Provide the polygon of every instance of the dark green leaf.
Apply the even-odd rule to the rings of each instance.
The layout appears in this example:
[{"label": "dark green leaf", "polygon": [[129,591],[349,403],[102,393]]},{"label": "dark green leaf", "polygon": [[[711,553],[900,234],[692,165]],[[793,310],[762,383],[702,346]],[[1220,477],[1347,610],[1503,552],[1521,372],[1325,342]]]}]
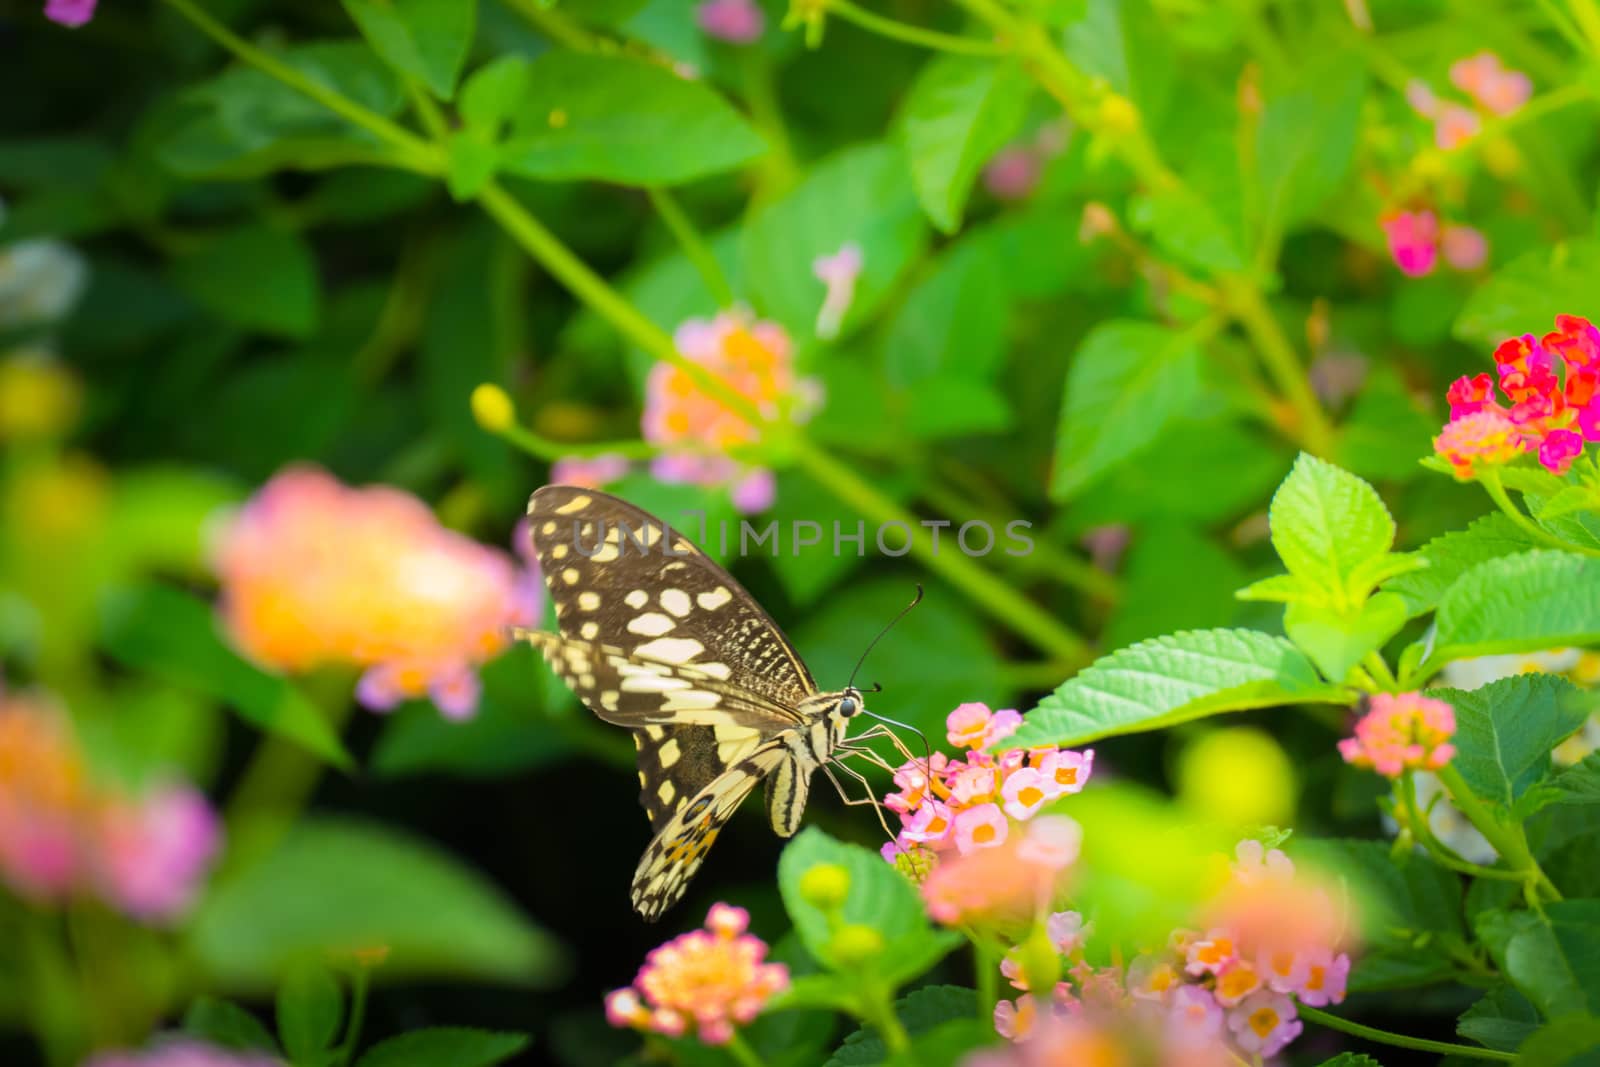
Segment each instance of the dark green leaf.
[{"label": "dark green leaf", "polygon": [[1479,933],[1512,983],[1550,1020],[1577,1013],[1597,1014],[1600,1004],[1600,900],[1568,900],[1546,905],[1544,917],[1532,912],[1486,912],[1478,917]]},{"label": "dark green leaf", "polygon": [[1513,1051],[1540,1025],[1537,1011],[1527,999],[1507,982],[1496,986],[1470,1007],[1458,1020],[1456,1031],[1461,1036],[1475,1041],[1487,1047],[1503,1051]]},{"label": "dark green leaf", "polygon": [[323,1051],[330,1049],[338,1035],[344,1011],[343,994],[338,981],[327,967],[318,962],[308,961],[292,966],[278,990],[276,1004],[278,1031],[285,1050],[293,1062],[308,1064],[323,1062]]},{"label": "dark green leaf", "polygon": [[260,1050],[276,1055],[279,1051],[276,1041],[263,1023],[245,1009],[231,1002],[210,997],[200,997],[195,1000],[184,1015],[182,1027],[184,1032],[218,1046],[241,1051]]},{"label": "dark green leaf", "polygon": [[489,1067],[506,1062],[526,1048],[529,1042],[528,1035],[452,1027],[438,1027],[409,1032],[383,1041],[369,1049],[357,1062],[358,1067]]},{"label": "dark green leaf", "polygon": [[[895,1012],[908,1034],[914,1037],[931,1032],[949,1020],[972,1019],[976,1011],[976,995],[973,989],[953,986],[930,986],[915,991],[900,999],[895,1005]],[[827,1062],[826,1067],[869,1067],[885,1062],[889,1054],[881,1036],[869,1027],[862,1027],[849,1034]]]},{"label": "dark green leaf", "polygon": [[1517,1062],[1528,1067],[1600,1067],[1600,1020],[1591,1015],[1574,1015],[1555,1020],[1534,1034],[1517,1049],[1519,1057]]},{"label": "dark green leaf", "polygon": [[251,225],[224,233],[174,263],[174,281],[206,308],[227,321],[247,329],[294,338],[305,338],[316,329],[320,315],[320,294],[316,262],[310,249],[295,233],[266,226]]},{"label": "dark green leaf", "polygon": [[1567,804],[1600,804],[1600,752],[1588,754],[1580,763],[1563,771],[1556,776],[1553,783],[1560,795],[1556,802]]},{"label": "dark green leaf", "polygon": [[476,22],[477,0],[343,0],[345,8],[375,51],[396,70],[419,80],[437,97],[448,100],[454,95],[456,82],[471,46]]}]

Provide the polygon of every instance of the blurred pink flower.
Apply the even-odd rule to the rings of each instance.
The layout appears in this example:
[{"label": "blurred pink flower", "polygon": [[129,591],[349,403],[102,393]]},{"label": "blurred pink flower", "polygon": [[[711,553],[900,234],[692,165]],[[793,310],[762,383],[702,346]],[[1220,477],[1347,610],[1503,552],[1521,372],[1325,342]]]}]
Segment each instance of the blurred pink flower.
[{"label": "blurred pink flower", "polygon": [[120,1051],[99,1053],[86,1062],[82,1067],[283,1067],[282,1061],[265,1053],[244,1052],[225,1049],[206,1043],[182,1037],[159,1041],[143,1051]]},{"label": "blurred pink flower", "polygon": [[1379,220],[1386,237],[1391,254],[1396,264],[1405,274],[1415,277],[1427,275],[1433,270],[1438,252],[1439,228],[1437,217],[1432,211],[1423,209],[1415,212],[1395,211],[1385,214]]},{"label": "blurred pink flower", "polygon": [[[930,915],[939,922],[949,925],[992,920],[1000,921],[1042,913],[1071,864],[1076,860],[1081,831],[1075,822],[1062,816],[1038,819],[1014,833],[1007,831],[997,844],[974,848],[938,864],[920,886]],[[1004,818],[994,805],[985,805],[993,814],[978,812],[976,818],[991,826],[990,817]]]},{"label": "blurred pink flower", "polygon": [[1488,257],[1488,242],[1482,232],[1470,226],[1447,224],[1442,231],[1441,248],[1444,259],[1451,268],[1460,271],[1473,271],[1483,266]]},{"label": "blurred pink flower", "polygon": [[1405,86],[1405,97],[1408,103],[1419,116],[1432,119],[1437,116],[1440,102],[1428,83],[1420,79],[1412,79]]},{"label": "blurred pink flower", "polygon": [[95,804],[83,760],[61,711],[36,698],[0,692],[0,872],[9,886],[22,897],[37,901],[58,901],[70,893],[82,875],[82,829],[92,817]]},{"label": "blurred pink flower", "polygon": [[998,200],[1005,202],[1016,202],[1027,198],[1036,187],[1043,170],[1043,162],[1039,150],[1028,144],[1014,144],[1004,148],[995,155],[984,168],[982,178],[985,189]]},{"label": "blurred pink flower", "polygon": [[1175,1042],[1184,1046],[1213,1042],[1221,1035],[1224,1019],[1223,1009],[1209,990],[1197,985],[1184,985],[1175,990],[1170,1002],[1168,1020],[1168,1033]]},{"label": "blurred pink flower", "polygon": [[441,526],[426,505],[406,492],[386,487],[350,489],[320,470],[297,466],[275,476],[237,513],[220,540],[215,562],[222,586],[221,615],[236,645],[257,662],[286,671],[301,671],[331,662],[366,668],[356,695],[373,710],[386,710],[404,699],[429,695],[450,718],[470,717],[478,703],[476,668],[504,648],[509,626],[534,623],[538,609],[537,588],[508,556]]},{"label": "blurred pink flower", "polygon": [[695,8],[696,23],[707,35],[729,43],[742,45],[752,43],[760,38],[765,29],[765,17],[759,6],[752,0],[706,0]]},{"label": "blurred pink flower", "polygon": [[813,273],[825,286],[824,299],[818,315],[815,330],[818,337],[826,340],[837,337],[843,321],[853,301],[856,286],[864,264],[863,253],[859,244],[852,241],[844,243],[834,254],[818,257],[812,264]]},{"label": "blurred pink flower", "polygon": [[1449,76],[1452,84],[1468,94],[1487,111],[1500,116],[1509,115],[1522,107],[1532,95],[1532,81],[1522,72],[1505,68],[1497,54],[1489,51],[1484,51],[1459,60],[1450,67]]},{"label": "blurred pink flower", "polygon": [[559,459],[551,466],[549,484],[569,485],[585,488],[601,489],[625,476],[629,467],[627,459],[617,454],[603,454],[590,457],[571,456]]},{"label": "blurred pink flower", "polygon": [[1069,957],[1083,950],[1084,945],[1093,927],[1093,923],[1085,923],[1082,915],[1075,911],[1062,911],[1051,914],[1047,919],[1046,930],[1048,937],[1059,953]]},{"label": "blurred pink flower", "polygon": [[149,921],[169,920],[184,915],[195,902],[204,879],[221,847],[222,831],[219,819],[201,794],[187,786],[167,786],[151,792],[136,803],[113,802],[101,813],[96,866],[102,894],[128,916]]},{"label": "blurred pink flower", "polygon": [[1277,1054],[1302,1032],[1303,1025],[1298,1019],[1294,1003],[1288,996],[1264,990],[1252,995],[1228,1012],[1228,1026],[1236,1044],[1248,1054],[1269,1058]]},{"label": "blurred pink flower", "polygon": [[1343,953],[1334,954],[1331,949],[1321,948],[1307,954],[1305,978],[1294,991],[1302,1002],[1313,1007],[1320,1007],[1344,1002],[1351,963],[1350,957]]},{"label": "blurred pink flower", "polygon": [[1396,778],[1407,768],[1435,770],[1449,762],[1456,750],[1450,740],[1456,730],[1453,709],[1448,703],[1416,693],[1376,694],[1370,698],[1370,709],[1354,726],[1354,736],[1340,741],[1338,747],[1345,761],[1355,766],[1372,768],[1385,777]]},{"label": "blurred pink flower", "polygon": [[47,0],[45,7],[45,16],[58,24],[75,28],[86,24],[93,18],[98,0]]},{"label": "blurred pink flower", "polygon": [[743,909],[718,903],[709,912],[705,928],[681,935],[650,951],[632,986],[613,992],[606,997],[607,1018],[613,1026],[648,1030],[673,1036],[684,1034],[693,1026],[699,1039],[706,1044],[724,1044],[732,1038],[735,1026],[751,1023],[772,996],[788,988],[790,975],[784,965],[764,962],[768,945],[747,932],[749,914]]},{"label": "blurred pink flower", "polygon": [[1435,142],[1440,149],[1451,151],[1469,142],[1481,132],[1482,122],[1478,114],[1470,109],[1454,103],[1445,103],[1438,110],[1435,127]]}]

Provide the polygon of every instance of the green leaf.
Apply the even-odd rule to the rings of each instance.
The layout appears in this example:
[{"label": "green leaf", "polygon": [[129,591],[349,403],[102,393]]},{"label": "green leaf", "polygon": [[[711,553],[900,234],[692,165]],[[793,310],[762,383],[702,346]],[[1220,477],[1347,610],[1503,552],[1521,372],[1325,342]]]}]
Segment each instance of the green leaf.
[{"label": "green leaf", "polygon": [[1567,804],[1600,804],[1600,752],[1588,754],[1580,763],[1566,769],[1555,777],[1553,784],[1560,794],[1556,802]]},{"label": "green leaf", "polygon": [[469,131],[452,135],[447,142],[448,149],[446,179],[449,191],[457,201],[464,202],[477,195],[493,176],[498,166],[499,158],[497,147],[480,139]]},{"label": "green leaf", "polygon": [[741,267],[753,302],[796,335],[811,337],[825,290],[811,269],[815,258],[836,253],[846,242],[854,242],[862,249],[862,269],[850,309],[841,328],[842,336],[870,318],[892,292],[908,267],[920,256],[927,239],[927,226],[910,186],[906,166],[899,149],[883,144],[869,144],[842,151],[813,166],[803,181],[779,199],[756,206],[744,224],[740,247]]},{"label": "green leaf", "polygon": [[1019,731],[1001,743],[1004,749],[1048,744],[1076,745],[1108,736],[1153,730],[1222,712],[1299,703],[1349,703],[1353,698],[1343,690],[1321,682],[1311,662],[1284,639],[1253,631],[1220,629],[1184,632],[1147,641],[1104,657],[1060,686],[1026,715]]},{"label": "green leaf", "polygon": [[1542,244],[1497,270],[1487,282],[1477,286],[1454,322],[1454,336],[1472,346],[1493,346],[1508,337],[1549,329],[1556,315],[1589,306],[1593,298],[1593,279],[1600,271],[1600,240],[1578,239],[1551,245]]},{"label": "green leaf", "polygon": [[530,1042],[526,1034],[500,1032],[454,1027],[438,1027],[413,1031],[390,1038],[370,1048],[357,1062],[357,1067],[436,1067],[447,1064],[451,1067],[490,1067],[505,1062],[524,1050]]},{"label": "green leaf", "polygon": [[514,114],[529,91],[530,70],[528,61],[521,56],[505,55],[475,70],[462,87],[459,109],[464,122],[491,140],[497,139],[503,126]]},{"label": "green leaf", "polygon": [[[919,989],[897,1000],[894,1010],[908,1034],[914,1037],[928,1033],[949,1020],[972,1018],[976,1010],[976,995],[974,989],[940,984]],[[827,1062],[826,1067],[870,1067],[884,1062],[890,1054],[878,1031],[868,1026],[863,1026],[848,1035]]]},{"label": "green leaf", "polygon": [[1550,749],[1581,727],[1588,714],[1571,699],[1577,690],[1562,677],[1548,674],[1521,674],[1469,691],[1449,689],[1431,690],[1430,694],[1453,705],[1457,727],[1455,766],[1475,794],[1511,810],[1518,799],[1550,772]]},{"label": "green leaf", "polygon": [[915,408],[956,408],[937,412],[941,418],[960,413],[961,405],[923,396],[920,386],[934,379],[962,385],[992,381],[1003,362],[1011,301],[1000,264],[969,243],[961,240],[935,260],[930,271],[912,288],[890,322],[882,344],[885,373],[894,386],[908,387]]},{"label": "green leaf", "polygon": [[327,967],[318,962],[308,961],[297,964],[289,971],[277,993],[276,1007],[279,1036],[291,1060],[298,1064],[323,1063],[323,1053],[332,1046],[338,1035],[344,1012],[343,993],[337,980]]},{"label": "green leaf", "polygon": [[1574,1015],[1555,1020],[1535,1033],[1517,1049],[1519,1063],[1531,1067],[1600,1067],[1600,1020],[1591,1015]]},{"label": "green leaf", "polygon": [[898,120],[899,130],[911,167],[916,194],[934,225],[945,233],[955,233],[960,227],[965,204],[984,163],[1016,134],[1024,116],[1031,82],[1013,62],[943,54],[928,62],[910,89]]},{"label": "green leaf", "polygon": [[299,823],[265,859],[214,884],[190,929],[189,949],[212,980],[240,989],[263,989],[295,961],[327,953],[351,952],[382,945],[389,949],[386,976],[459,976],[522,983],[550,980],[558,965],[558,951],[548,936],[530,924],[496,887],[436,848],[390,829],[351,821],[312,818]]},{"label": "green leaf", "polygon": [[316,262],[309,246],[295,233],[263,225],[250,225],[223,233],[173,263],[173,281],[214,314],[242,328],[293,338],[304,338],[316,330],[320,316],[320,294]]},{"label": "green leaf", "polygon": [[840,913],[842,923],[871,926],[884,936],[886,946],[880,958],[849,971],[855,978],[869,971],[877,980],[894,986],[921,973],[954,948],[961,938],[948,931],[936,931],[930,926],[915,885],[875,852],[836,840],[814,826],[804,830],[785,847],[779,861],[779,884],[786,908],[803,943],[814,958],[828,962],[832,930],[828,916],[800,896],[799,883],[806,872],[820,864],[837,864],[850,874],[850,888]]},{"label": "green leaf", "polygon": [[1493,988],[1467,1010],[1458,1020],[1456,1031],[1460,1036],[1476,1041],[1484,1046],[1502,1051],[1513,1051],[1539,1027],[1539,1017],[1533,1005],[1509,983],[1501,983]]},{"label": "green leaf", "polygon": [[1171,421],[1188,411],[1201,392],[1200,353],[1193,335],[1142,321],[1112,321],[1097,326],[1081,343],[1069,369],[1058,431],[1051,494],[1057,500],[1069,499],[1116,464],[1148,448]]},{"label": "green leaf", "polygon": [[1388,579],[1383,587],[1406,598],[1410,614],[1414,616],[1433,610],[1449,588],[1468,570],[1485,561],[1523,552],[1537,546],[1506,515],[1496,512],[1473,521],[1465,530],[1452,531],[1428,542],[1417,553],[1429,563],[1428,568]]},{"label": "green leaf", "polygon": [[1545,905],[1545,918],[1530,912],[1487,912],[1479,916],[1479,931],[1509,979],[1549,1020],[1576,1013],[1600,1014],[1600,900],[1565,900]]},{"label": "green leaf", "polygon": [[1600,559],[1557,551],[1539,550],[1494,559],[1472,567],[1445,593],[1436,612],[1436,645],[1429,664],[1489,654],[1532,651],[1600,642]]},{"label": "green leaf", "polygon": [[1269,517],[1273,545],[1288,571],[1319,586],[1335,597],[1335,603],[1347,603],[1352,598],[1351,579],[1360,566],[1388,552],[1396,535],[1394,523],[1377,492],[1365,481],[1333,465],[1302,453],[1290,474],[1276,492],[1271,503]]},{"label": "green leaf", "polygon": [[1396,593],[1380,593],[1368,599],[1354,612],[1300,603],[1290,605],[1285,613],[1284,628],[1291,640],[1310,656],[1324,675],[1339,682],[1369,653],[1379,650],[1404,626],[1407,619],[1406,602]]},{"label": "green leaf", "polygon": [[1363,64],[1349,52],[1332,50],[1295,71],[1293,83],[1280,92],[1270,87],[1256,133],[1255,155],[1264,225],[1269,233],[1280,235],[1313,213],[1345,181],[1354,158],[1366,82]]},{"label": "green leaf", "polygon": [[326,761],[347,770],[355,764],[321,711],[286,680],[262,671],[237,655],[220,641],[212,608],[191,596],[166,586],[147,585],[120,593],[106,604],[102,643],[107,652],[125,665],[154,675],[172,684],[199,691],[227,704],[245,720],[266,731],[290,740]]},{"label": "green leaf", "polygon": [[1130,221],[1138,232],[1147,235],[1163,249],[1186,265],[1213,272],[1242,271],[1248,267],[1248,260],[1239,235],[1218,212],[1215,206],[1196,189],[1187,184],[1161,188],[1135,196],[1131,202]]},{"label": "green leaf", "polygon": [[1233,593],[1245,575],[1241,565],[1212,538],[1183,523],[1155,522],[1137,531],[1127,557],[1123,578],[1123,592],[1116,612],[1100,638],[1103,647],[1124,647],[1144,639],[1201,626],[1228,617],[1234,612]]},{"label": "green leaf", "polygon": [[1134,102],[1146,127],[1157,127],[1167,108],[1180,64],[1173,54],[1173,38],[1148,0],[1088,0],[1086,16],[1067,26],[1062,38],[1064,52],[1083,74],[1104,78],[1111,87]]},{"label": "green leaf", "polygon": [[473,41],[478,0],[343,0],[344,7],[375,51],[394,69],[419,80],[438,98],[447,100],[454,96],[456,82]]},{"label": "green leaf", "polygon": [[681,78],[658,65],[641,59],[553,50],[531,61],[528,72],[529,90],[512,115],[508,135],[502,149],[502,167],[509,172],[547,181],[593,179],[642,186],[674,185],[733,169],[765,153],[767,143],[731,106],[703,82]]},{"label": "green leaf", "polygon": [[211,997],[199,997],[190,1006],[183,1018],[182,1029],[188,1034],[224,1048],[242,1051],[259,1050],[277,1055],[279,1051],[277,1043],[269,1031],[253,1014],[232,1002]]}]

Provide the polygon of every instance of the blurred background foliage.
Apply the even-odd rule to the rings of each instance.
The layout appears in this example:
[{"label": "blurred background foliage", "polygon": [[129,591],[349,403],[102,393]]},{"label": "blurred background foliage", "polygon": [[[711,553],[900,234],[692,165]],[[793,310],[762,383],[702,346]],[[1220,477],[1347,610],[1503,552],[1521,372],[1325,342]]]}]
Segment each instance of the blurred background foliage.
[{"label": "blurred background foliage", "polygon": [[[852,478],[772,445],[778,521],[877,521],[851,486],[909,517],[1032,521],[1035,552],[955,563],[813,550],[737,560],[735,568],[827,682],[839,680],[919,580],[930,593],[869,661],[879,708],[936,734],[957,702],[1025,707],[1099,651],[1201,624],[1278,628],[1276,612],[1232,593],[1277,568],[1265,539],[1265,501],[1305,447],[1379,484],[1410,548],[1487,510],[1480,495],[1420,469],[1449,379],[1484,368],[1489,344],[1588,306],[1597,264],[1594,67],[1537,3],[1389,2],[1091,0],[880,4],[898,22],[989,44],[990,55],[941,54],[873,32],[819,1],[792,31],[772,3],[760,41],[737,47],[705,35],[680,0],[465,1],[467,37],[422,36],[411,89],[358,37],[387,5],[210,0],[203,14],[384,119],[421,132],[446,108],[448,160],[423,165],[223,51],[175,3],[107,2],[90,25],[68,33],[16,0],[0,13],[0,436],[0,647],[9,687],[41,686],[67,706],[97,772],[131,784],[174,771],[206,787],[228,814],[229,850],[199,910],[179,933],[119,935],[182,947],[121,956],[166,962],[102,976],[135,1006],[101,1038],[177,1013],[198,992],[260,998],[299,950],[335,942],[389,947],[370,1015],[375,1035],[446,1021],[532,1031],[549,1060],[583,1064],[632,1040],[604,1029],[598,994],[623,983],[659,933],[634,921],[624,892],[644,835],[626,738],[594,721],[523,647],[488,665],[478,716],[456,724],[418,700],[383,718],[356,713],[341,669],[289,680],[241,657],[216,627],[208,544],[220,515],[287,464],[314,461],[350,484],[387,482],[428,500],[446,526],[502,546],[549,465],[477,425],[467,398],[484,381],[507,388],[527,429],[554,447],[636,438],[650,339],[572,289],[478,207],[490,182],[662,331],[720,310],[719,273],[736,301],[786,329],[825,399],[803,439]],[[1177,791],[1180,803],[1235,823],[1292,822],[1303,834],[1373,835],[1376,782],[1340,765],[1331,747],[1341,722],[1277,714],[1269,732],[1198,723],[1102,745],[1103,773]],[[1489,45],[1534,80],[1533,102],[1447,152],[1403,94]],[[773,836],[740,817],[671,926],[725,897],[750,906],[758,929],[781,929]],[[1427,208],[1486,237],[1486,263],[1407,278],[1388,259],[1381,218]],[[818,338],[814,260],[855,241],[865,266],[839,338]],[[616,491],[669,518],[689,508],[737,522],[726,489],[666,485],[635,472]],[[827,1041],[827,1023],[800,1014],[762,1021],[757,1044],[803,1064]],[[867,843],[876,827],[818,791],[814,821]],[[1027,35],[1014,62],[993,10],[1058,51],[1067,74],[1041,64]],[[664,187],[705,241],[685,251],[651,187]],[[1034,168],[1020,193],[992,168],[1009,151]],[[19,1022],[28,999],[0,972],[0,1018]]]}]

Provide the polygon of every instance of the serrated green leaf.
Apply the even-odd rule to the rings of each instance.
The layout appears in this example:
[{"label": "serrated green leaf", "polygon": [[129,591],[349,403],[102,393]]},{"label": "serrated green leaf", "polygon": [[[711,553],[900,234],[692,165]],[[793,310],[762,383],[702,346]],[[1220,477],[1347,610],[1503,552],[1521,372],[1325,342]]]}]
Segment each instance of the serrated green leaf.
[{"label": "serrated green leaf", "polygon": [[[970,988],[941,985],[916,990],[896,1002],[894,1010],[908,1034],[913,1037],[930,1032],[946,1021],[973,1018],[976,1008],[976,992]],[[870,1067],[884,1062],[889,1054],[881,1036],[871,1027],[861,1027],[847,1036],[827,1062],[826,1067]]]},{"label": "serrated green leaf", "polygon": [[1320,605],[1329,600],[1326,592],[1293,575],[1281,574],[1257,581],[1236,591],[1235,596],[1242,600]]},{"label": "serrated green leaf", "polygon": [[1283,639],[1254,631],[1222,629],[1184,632],[1147,641],[1104,657],[1058,688],[1025,716],[1022,727],[1000,745],[1007,749],[1049,744],[1076,745],[1108,736],[1152,730],[1222,712],[1297,703],[1348,703],[1354,698],[1340,688],[1322,683],[1309,659]]},{"label": "serrated green leaf", "polygon": [[277,991],[276,1014],[279,1037],[291,1060],[298,1064],[313,1064],[323,1062],[323,1053],[332,1046],[338,1035],[344,1012],[343,992],[333,973],[320,962],[312,960],[299,963],[291,968]]},{"label": "serrated green leaf", "polygon": [[527,77],[528,91],[511,115],[510,128],[501,149],[503,170],[539,180],[564,181],[586,178],[639,186],[670,186],[729,170],[755,159],[768,149],[765,140],[720,96],[704,82],[686,80],[656,64],[638,58],[554,50],[531,61]]},{"label": "serrated green leaf", "polygon": [[529,1035],[456,1027],[437,1027],[409,1032],[385,1040],[372,1047],[357,1062],[357,1067],[462,1067],[489,1067],[506,1062],[524,1050],[529,1044]]},{"label": "serrated green leaf", "polygon": [[1555,778],[1553,784],[1560,796],[1554,802],[1566,804],[1600,804],[1600,751],[1588,755],[1579,763],[1560,772]]},{"label": "serrated green leaf", "polygon": [[1600,504],[1593,489],[1587,486],[1566,486],[1552,496],[1542,500],[1535,512],[1535,518],[1542,522],[1582,512],[1595,510]]},{"label": "serrated green leaf", "polygon": [[224,702],[242,718],[261,729],[291,741],[328,762],[347,770],[355,764],[323,713],[287,681],[251,665],[221,642],[212,608],[187,594],[166,586],[149,585],[122,592],[106,602],[102,645],[116,660],[178,686],[193,689]]},{"label": "serrated green leaf", "polygon": [[1390,552],[1357,565],[1349,579],[1348,590],[1352,598],[1368,595],[1372,589],[1393,578],[1430,567],[1429,559],[1416,553],[1400,553]]},{"label": "serrated green leaf", "polygon": [[182,1028],[185,1033],[223,1048],[245,1051],[258,1050],[277,1055],[279,1051],[278,1044],[264,1024],[247,1010],[231,1002],[211,997],[198,997],[184,1014]]},{"label": "serrated green leaf", "polygon": [[983,164],[1016,133],[1024,116],[1031,83],[1023,71],[1011,61],[941,54],[928,63],[911,87],[898,119],[899,134],[905,146],[918,198],[934,225],[947,234],[958,231],[966,202]]},{"label": "serrated green leaf", "polygon": [[1491,1048],[1503,1051],[1512,1051],[1537,1029],[1539,1024],[1538,1013],[1531,1003],[1508,983],[1501,983],[1493,988],[1461,1015],[1455,1029],[1459,1035]]},{"label": "serrated green leaf", "polygon": [[1448,689],[1430,690],[1430,694],[1451,704],[1455,708],[1457,752],[1453,762],[1474,793],[1509,810],[1532,787],[1550,772],[1550,750],[1582,725],[1587,716],[1570,698],[1576,689],[1562,677],[1548,674],[1523,674],[1500,680],[1470,691]]},{"label": "serrated green leaf", "polygon": [[1291,604],[1284,614],[1285,631],[1298,647],[1307,653],[1326,677],[1340,682],[1367,654],[1378,650],[1404,626],[1407,616],[1405,600],[1397,594],[1381,593],[1368,599],[1354,612],[1302,604]]},{"label": "serrated green leaf", "polygon": [[522,983],[550,980],[558,965],[558,952],[550,938],[527,921],[496,887],[436,848],[391,829],[345,820],[313,819],[300,822],[262,861],[214,884],[189,929],[189,951],[211,979],[239,989],[262,990],[295,961],[332,952],[350,952],[383,945],[389,949],[384,972],[391,976],[466,976]]},{"label": "serrated green leaf", "polygon": [[1395,525],[1377,492],[1365,481],[1333,465],[1302,453],[1290,474],[1275,493],[1269,511],[1272,542],[1287,570],[1328,591],[1342,604],[1351,598],[1351,578],[1362,565],[1387,554],[1394,541]]},{"label": "serrated green leaf", "polygon": [[1171,330],[1150,322],[1112,321],[1097,326],[1080,345],[1068,373],[1058,429],[1051,493],[1058,500],[1071,498],[1113,466],[1148,449],[1165,427],[1189,410],[1201,391],[1200,352],[1193,332]]},{"label": "serrated green leaf", "polygon": [[1472,567],[1444,594],[1436,614],[1436,646],[1428,661],[1432,665],[1450,660],[1491,654],[1530,651],[1600,642],[1600,559],[1557,551],[1539,550],[1494,559]]},{"label": "serrated green leaf", "polygon": [[477,0],[342,0],[346,10],[376,53],[395,69],[419,80],[439,99],[447,100],[454,96],[456,82],[471,46],[476,23]]},{"label": "serrated green leaf", "polygon": [[1497,512],[1475,520],[1464,530],[1449,532],[1428,542],[1415,554],[1428,561],[1428,568],[1391,578],[1383,583],[1386,590],[1398,593],[1406,598],[1410,613],[1414,616],[1433,610],[1452,584],[1469,569],[1485,561],[1526,551],[1537,546],[1506,516]]}]

